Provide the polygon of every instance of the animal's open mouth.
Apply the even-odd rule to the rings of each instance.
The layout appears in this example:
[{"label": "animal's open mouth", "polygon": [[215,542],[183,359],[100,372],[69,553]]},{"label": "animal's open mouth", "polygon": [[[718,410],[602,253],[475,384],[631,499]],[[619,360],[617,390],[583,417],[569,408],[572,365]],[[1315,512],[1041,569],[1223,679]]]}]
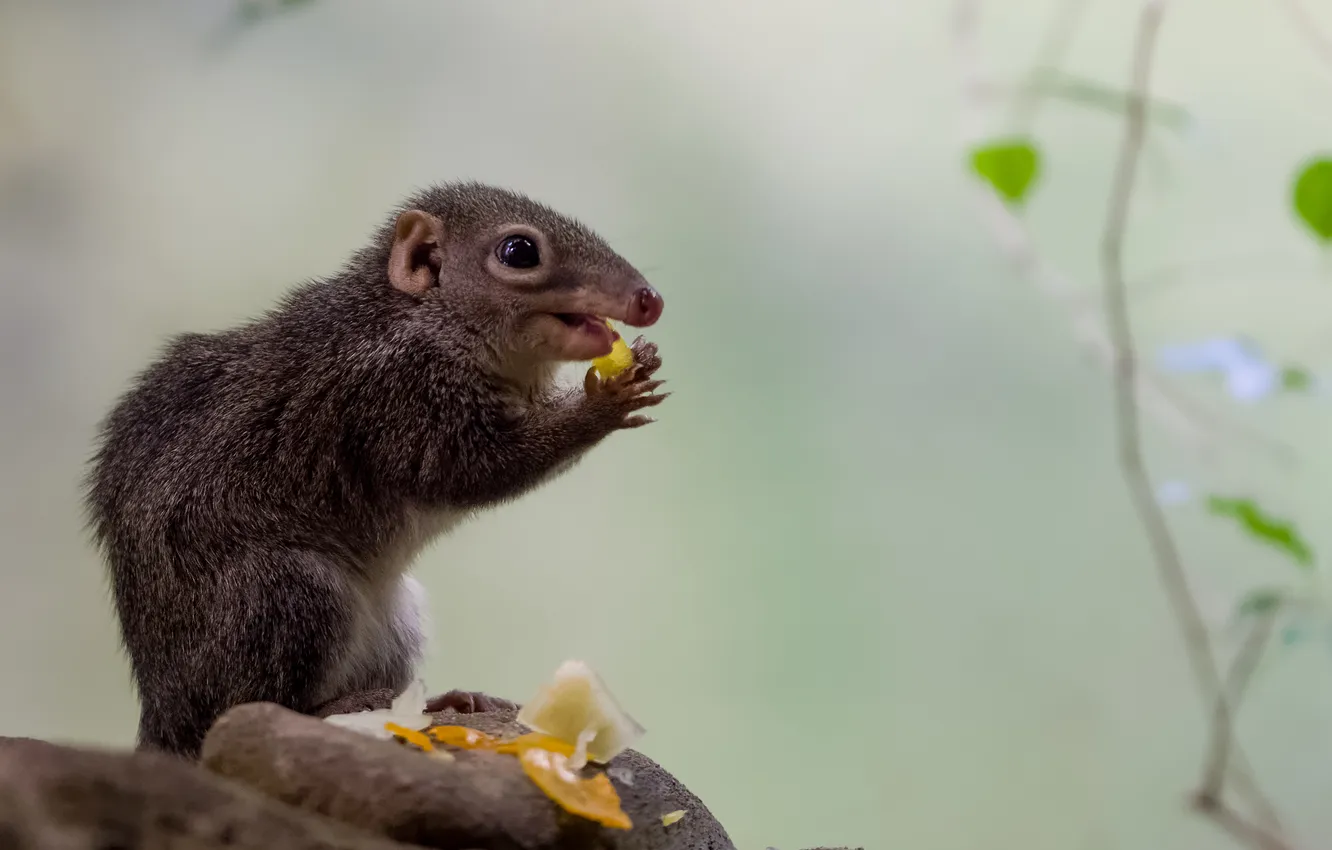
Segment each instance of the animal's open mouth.
[{"label": "animal's open mouth", "polygon": [[582,313],[554,313],[553,315],[571,328],[579,328],[584,325],[589,324],[595,324],[604,325],[604,320],[592,314]]},{"label": "animal's open mouth", "polygon": [[552,313],[552,315],[577,335],[575,346],[581,354],[587,352],[588,357],[603,356],[610,351],[619,334],[607,324],[606,320],[593,314],[585,313]]}]

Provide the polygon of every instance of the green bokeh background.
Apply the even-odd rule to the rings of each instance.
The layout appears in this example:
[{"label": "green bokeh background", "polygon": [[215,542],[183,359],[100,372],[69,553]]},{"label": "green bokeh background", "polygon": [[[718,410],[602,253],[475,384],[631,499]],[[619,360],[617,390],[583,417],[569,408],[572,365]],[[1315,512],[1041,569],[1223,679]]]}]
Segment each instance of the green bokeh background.
[{"label": "green bokeh background", "polygon": [[[220,328],[264,309],[290,284],[334,269],[402,195],[423,182],[464,176],[515,186],[591,223],[660,287],[668,305],[655,337],[675,393],[652,428],[615,437],[564,478],[463,528],[424,554],[416,572],[431,592],[436,644],[424,672],[431,689],[474,688],[523,699],[566,657],[588,659],[650,732],[641,746],[701,795],[744,849],[846,844],[876,848],[1213,848],[1227,841],[1183,809],[1206,731],[1181,650],[1114,465],[1108,380],[1073,343],[1067,317],[1006,265],[975,204],[959,139],[959,78],[948,47],[952,5],[938,0],[505,3],[323,0],[222,39],[226,2],[0,0],[0,734],[130,745],[137,717],[99,563],[83,535],[77,485],[97,420],[169,333]],[[1289,178],[1302,159],[1332,144],[1332,77],[1274,3],[1192,0],[1169,10],[1155,87],[1197,118],[1187,134],[1155,134],[1130,235],[1130,273],[1181,262],[1198,266],[1171,285],[1134,289],[1143,346],[1240,331],[1317,372],[1332,353],[1332,271],[1288,212]],[[1297,834],[1332,829],[1332,653],[1312,645],[1271,655],[1240,721],[1247,751]],[[1213,489],[1251,494],[1297,520],[1316,549],[1329,546],[1325,399],[1292,399],[1234,412],[1217,389],[1196,380],[1185,387],[1227,415],[1297,446],[1300,463],[1284,469],[1237,437],[1207,458],[1153,430],[1154,468]],[[1120,125],[1105,113],[1051,103],[1036,124],[1047,161],[1026,215],[1043,253],[1095,296],[1097,239]],[[1188,508],[1175,513],[1195,584],[1209,611],[1224,614],[1236,594],[1287,569],[1278,557]],[[1067,67],[1116,85],[1127,77],[1136,3],[1092,2]],[[1002,0],[980,22],[986,60],[1010,79],[1026,71],[1055,3]]]}]

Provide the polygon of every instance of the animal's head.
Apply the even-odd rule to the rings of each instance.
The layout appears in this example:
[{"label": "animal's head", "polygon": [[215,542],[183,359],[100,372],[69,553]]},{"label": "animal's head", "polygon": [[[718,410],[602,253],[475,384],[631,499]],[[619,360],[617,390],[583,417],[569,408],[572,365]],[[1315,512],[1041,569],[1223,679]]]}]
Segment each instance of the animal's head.
[{"label": "animal's head", "polygon": [[391,287],[415,300],[412,309],[425,311],[421,318],[464,316],[498,353],[524,355],[547,361],[584,361],[609,354],[615,337],[603,320],[609,319],[640,328],[655,324],[663,310],[663,298],[631,264],[610,248],[602,238],[582,224],[522,195],[473,182],[432,187],[408,201],[391,227],[387,274]]}]

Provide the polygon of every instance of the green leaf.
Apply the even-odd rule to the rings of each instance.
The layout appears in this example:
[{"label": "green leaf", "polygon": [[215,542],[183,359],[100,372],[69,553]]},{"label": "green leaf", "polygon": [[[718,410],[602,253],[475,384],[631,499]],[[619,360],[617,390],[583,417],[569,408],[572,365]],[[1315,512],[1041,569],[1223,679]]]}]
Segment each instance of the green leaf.
[{"label": "green leaf", "polygon": [[989,143],[976,148],[971,154],[971,168],[983,179],[990,184],[999,195],[1008,202],[1017,205],[1022,204],[1039,171],[1040,163],[1040,154],[1033,144],[1025,140],[1003,140]]},{"label": "green leaf", "polygon": [[1314,558],[1311,548],[1300,536],[1292,523],[1264,515],[1252,500],[1209,496],[1207,503],[1210,513],[1237,519],[1243,530],[1253,537],[1285,552],[1299,565],[1307,568],[1312,566]]},{"label": "green leaf", "polygon": [[1287,366],[1282,369],[1281,376],[1282,385],[1285,389],[1293,391],[1303,391],[1309,389],[1312,383],[1312,379],[1308,372],[1301,367],[1293,366]]},{"label": "green leaf", "polygon": [[1320,158],[1310,162],[1301,170],[1294,183],[1292,201],[1295,212],[1322,242],[1332,241],[1332,159]]},{"label": "green leaf", "polygon": [[1237,611],[1239,615],[1258,615],[1272,612],[1279,608],[1284,601],[1284,595],[1282,590],[1278,588],[1261,588],[1247,594],[1239,604]]}]

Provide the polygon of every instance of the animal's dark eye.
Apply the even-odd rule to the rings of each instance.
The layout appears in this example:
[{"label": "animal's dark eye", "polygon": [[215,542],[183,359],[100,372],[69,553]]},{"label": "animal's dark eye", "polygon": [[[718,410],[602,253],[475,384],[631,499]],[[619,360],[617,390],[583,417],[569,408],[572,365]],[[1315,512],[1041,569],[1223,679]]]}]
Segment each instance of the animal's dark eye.
[{"label": "animal's dark eye", "polygon": [[501,241],[497,249],[497,256],[501,263],[512,268],[525,269],[536,267],[540,262],[540,254],[537,246],[530,238],[523,236],[510,236]]}]

